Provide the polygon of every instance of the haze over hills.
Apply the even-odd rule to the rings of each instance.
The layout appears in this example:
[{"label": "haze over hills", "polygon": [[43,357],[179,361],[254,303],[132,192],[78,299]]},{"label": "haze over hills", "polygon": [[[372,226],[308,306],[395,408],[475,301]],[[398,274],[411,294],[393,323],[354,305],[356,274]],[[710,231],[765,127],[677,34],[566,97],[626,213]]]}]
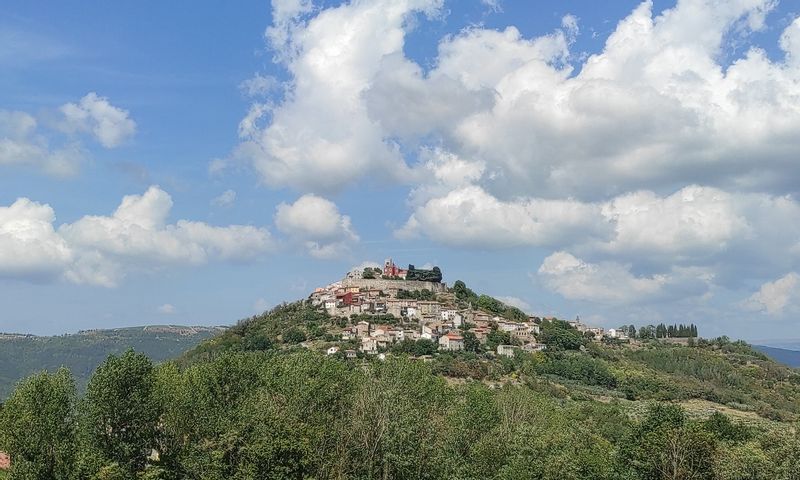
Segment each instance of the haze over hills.
[{"label": "haze over hills", "polygon": [[792,349],[771,347],[772,346],[758,345],[752,346],[757,350],[763,353],[774,360],[778,362],[794,368],[800,367],[800,351]]},{"label": "haze over hills", "polygon": [[143,353],[157,363],[177,356],[220,331],[221,327],[207,327],[154,325],[150,326],[80,331],[75,334],[56,336],[37,336],[21,334],[0,333],[0,399],[6,398],[18,380],[41,370],[53,371],[62,366],[69,368],[72,372],[80,389],[84,387],[94,369],[110,354],[119,354],[130,348]]}]

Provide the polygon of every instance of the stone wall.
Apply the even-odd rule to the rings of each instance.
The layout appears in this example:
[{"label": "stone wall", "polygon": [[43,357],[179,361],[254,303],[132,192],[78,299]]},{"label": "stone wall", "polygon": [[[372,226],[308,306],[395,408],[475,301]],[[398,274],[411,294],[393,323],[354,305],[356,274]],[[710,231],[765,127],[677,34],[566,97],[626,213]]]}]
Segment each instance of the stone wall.
[{"label": "stone wall", "polygon": [[361,288],[366,288],[379,289],[384,291],[395,290],[419,291],[425,289],[438,293],[444,293],[447,289],[447,285],[443,283],[402,280],[370,279],[358,279],[346,278],[341,281],[343,287],[355,286]]}]

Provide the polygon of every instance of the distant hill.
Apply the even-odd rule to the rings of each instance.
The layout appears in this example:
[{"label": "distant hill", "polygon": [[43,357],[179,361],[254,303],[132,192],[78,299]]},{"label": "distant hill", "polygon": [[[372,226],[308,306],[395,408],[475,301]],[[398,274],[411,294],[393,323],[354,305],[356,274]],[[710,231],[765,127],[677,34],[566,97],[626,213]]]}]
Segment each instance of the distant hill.
[{"label": "distant hill", "polygon": [[17,381],[40,370],[55,370],[62,366],[69,367],[76,379],[79,389],[83,389],[92,372],[109,354],[122,352],[130,348],[146,354],[156,363],[175,357],[221,331],[221,327],[149,326],[113,329],[81,331],[76,334],[57,336],[37,336],[0,333],[0,401],[9,395]]},{"label": "distant hill", "polygon": [[794,368],[800,368],[800,351],[793,350],[760,345],[754,345],[754,348],[778,362]]}]

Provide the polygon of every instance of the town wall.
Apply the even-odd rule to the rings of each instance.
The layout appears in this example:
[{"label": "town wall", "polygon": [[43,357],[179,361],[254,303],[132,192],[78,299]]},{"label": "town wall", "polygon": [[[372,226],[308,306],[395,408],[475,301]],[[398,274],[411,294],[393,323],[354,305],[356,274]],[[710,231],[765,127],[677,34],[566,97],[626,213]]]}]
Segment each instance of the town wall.
[{"label": "town wall", "polygon": [[394,290],[420,291],[426,289],[436,293],[443,293],[447,291],[447,285],[443,283],[427,282],[411,280],[364,279],[346,278],[341,281],[343,287],[355,286],[360,288],[377,289],[385,291]]}]

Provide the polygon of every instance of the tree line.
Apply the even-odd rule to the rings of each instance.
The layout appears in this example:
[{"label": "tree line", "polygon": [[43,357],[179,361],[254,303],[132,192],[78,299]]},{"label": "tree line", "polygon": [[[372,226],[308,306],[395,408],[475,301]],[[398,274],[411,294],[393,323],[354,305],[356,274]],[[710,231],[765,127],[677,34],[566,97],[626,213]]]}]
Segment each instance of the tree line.
[{"label": "tree line", "polygon": [[657,325],[648,325],[640,327],[637,331],[636,325],[622,325],[619,329],[631,338],[648,339],[679,338],[698,338],[698,327],[694,324],[690,324],[686,325],[682,324],[665,325],[663,322]]},{"label": "tree line", "polygon": [[564,355],[532,367],[539,371],[519,377],[523,384],[492,388],[478,381],[454,386],[432,372],[427,364],[399,357],[356,367],[348,362],[307,351],[277,352],[227,352],[182,369],[171,363],[154,366],[146,356],[131,351],[110,357],[97,368],[83,396],[77,396],[71,372],[40,373],[22,381],[0,410],[0,448],[12,456],[12,479],[284,479],[288,478],[423,479],[447,478],[494,479],[796,479],[800,473],[800,439],[795,429],[764,431],[739,424],[719,413],[706,420],[691,419],[677,404],[653,403],[638,418],[629,416],[620,404],[558,399],[544,389],[538,373],[591,377],[595,383],[608,385],[612,378],[599,362]]}]

